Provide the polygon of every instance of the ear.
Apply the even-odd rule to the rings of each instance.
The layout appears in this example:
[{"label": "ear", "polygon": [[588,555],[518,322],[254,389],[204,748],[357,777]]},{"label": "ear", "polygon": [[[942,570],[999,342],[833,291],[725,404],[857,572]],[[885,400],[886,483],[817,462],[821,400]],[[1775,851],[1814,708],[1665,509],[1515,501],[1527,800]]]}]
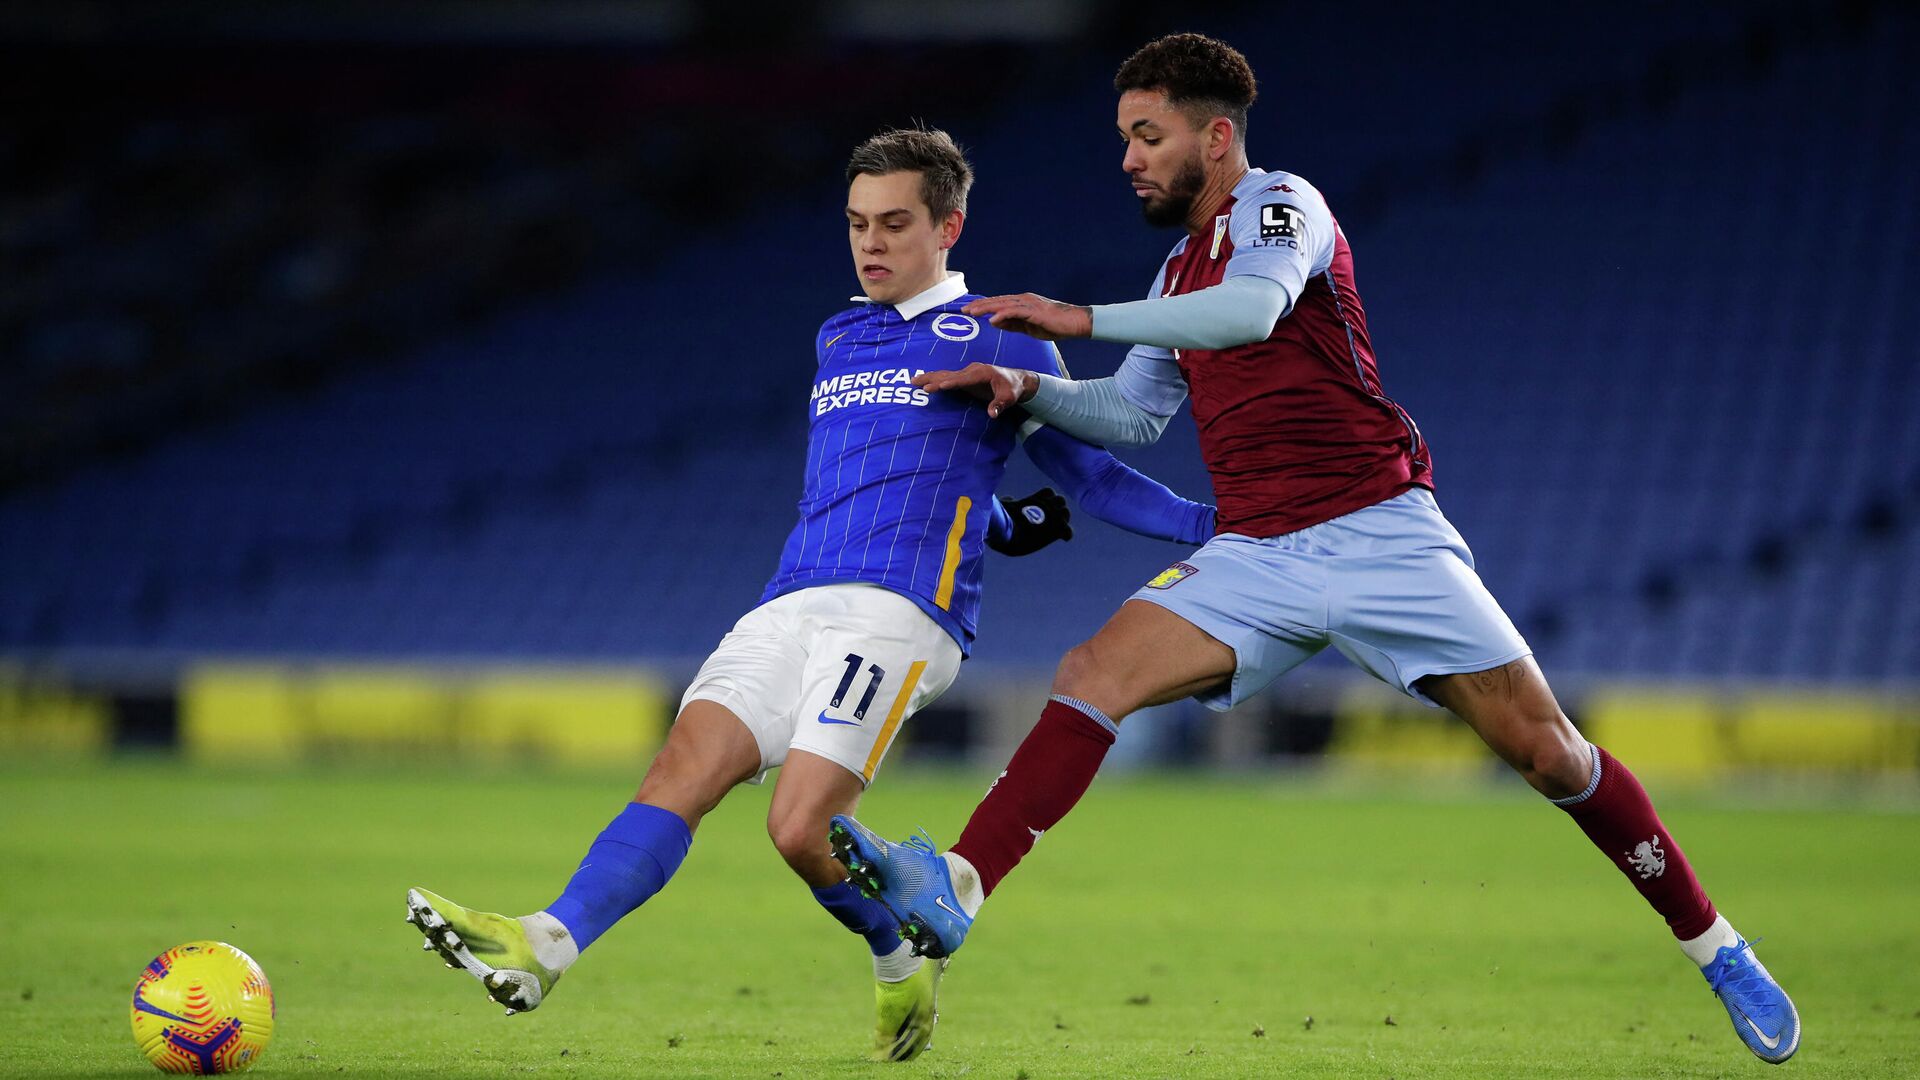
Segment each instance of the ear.
[{"label": "ear", "polygon": [[1226,117],[1214,117],[1209,122],[1206,133],[1206,151],[1209,158],[1217,161],[1225,157],[1231,150],[1234,144],[1236,134],[1234,122]]},{"label": "ear", "polygon": [[941,250],[948,250],[955,246],[964,228],[965,215],[963,211],[955,210],[950,212],[939,227],[940,245]]}]

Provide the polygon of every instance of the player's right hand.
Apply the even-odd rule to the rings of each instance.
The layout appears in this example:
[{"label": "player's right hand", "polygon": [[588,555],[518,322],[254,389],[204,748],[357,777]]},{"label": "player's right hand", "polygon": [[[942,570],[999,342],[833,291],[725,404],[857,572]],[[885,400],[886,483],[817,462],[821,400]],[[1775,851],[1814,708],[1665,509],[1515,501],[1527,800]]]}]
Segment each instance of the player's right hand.
[{"label": "player's right hand", "polygon": [[987,316],[991,325],[1000,329],[1024,334],[1046,341],[1090,337],[1092,332],[1091,307],[1060,302],[1032,293],[1022,293],[979,298],[963,307],[964,314],[975,316]]},{"label": "player's right hand", "polygon": [[1004,540],[995,540],[989,531],[987,545],[1003,555],[1020,556],[1031,554],[1058,540],[1071,540],[1070,513],[1065,499],[1048,486],[1018,500],[999,499],[1012,520],[1012,534]]},{"label": "player's right hand", "polygon": [[1029,370],[974,363],[958,371],[938,370],[924,372],[914,377],[913,385],[931,391],[959,391],[988,402],[987,411],[991,417],[999,417],[1006,408],[1031,399],[1038,390],[1038,374]]}]

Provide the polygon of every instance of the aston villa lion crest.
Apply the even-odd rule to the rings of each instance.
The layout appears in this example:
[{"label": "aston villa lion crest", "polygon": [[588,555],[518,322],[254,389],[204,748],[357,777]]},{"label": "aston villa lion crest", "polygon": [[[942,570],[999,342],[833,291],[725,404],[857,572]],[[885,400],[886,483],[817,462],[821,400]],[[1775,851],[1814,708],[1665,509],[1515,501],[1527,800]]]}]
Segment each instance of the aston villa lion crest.
[{"label": "aston villa lion crest", "polygon": [[1627,857],[1630,867],[1644,880],[1663,875],[1666,865],[1666,856],[1660,845],[1659,837],[1657,835],[1649,841],[1640,842]]},{"label": "aston villa lion crest", "polygon": [[1149,581],[1145,587],[1162,590],[1170,588],[1182,580],[1198,572],[1198,568],[1186,563],[1175,563]]}]

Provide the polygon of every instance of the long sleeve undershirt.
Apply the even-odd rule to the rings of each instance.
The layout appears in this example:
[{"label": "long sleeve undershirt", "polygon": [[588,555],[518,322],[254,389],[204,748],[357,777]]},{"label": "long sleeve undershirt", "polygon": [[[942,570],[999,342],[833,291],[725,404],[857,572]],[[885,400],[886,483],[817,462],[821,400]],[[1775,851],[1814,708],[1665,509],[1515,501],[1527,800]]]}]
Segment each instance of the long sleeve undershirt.
[{"label": "long sleeve undershirt", "polygon": [[1271,334],[1276,323],[1291,310],[1292,298],[1285,286],[1266,277],[1248,275],[1231,277],[1213,286],[1187,294],[1091,307],[1093,339],[1178,349],[1216,350],[1263,340]]},{"label": "long sleeve undershirt", "polygon": [[1024,404],[1029,412],[1047,424],[1090,442],[1113,446],[1142,446],[1156,441],[1187,392],[1172,349],[1223,349],[1267,338],[1278,320],[1290,312],[1292,300],[1284,285],[1265,277],[1243,275],[1190,294],[1093,307],[1093,338],[1136,344],[1114,378],[1071,380],[1041,374],[1036,396]]},{"label": "long sleeve undershirt", "polygon": [[1116,377],[1082,380],[1065,379],[1042,374],[1038,378],[1038,392],[1022,406],[1031,414],[1053,428],[1092,443],[1109,446],[1137,447],[1151,444],[1159,438],[1172,414],[1160,415],[1129,401],[1122,391]]}]

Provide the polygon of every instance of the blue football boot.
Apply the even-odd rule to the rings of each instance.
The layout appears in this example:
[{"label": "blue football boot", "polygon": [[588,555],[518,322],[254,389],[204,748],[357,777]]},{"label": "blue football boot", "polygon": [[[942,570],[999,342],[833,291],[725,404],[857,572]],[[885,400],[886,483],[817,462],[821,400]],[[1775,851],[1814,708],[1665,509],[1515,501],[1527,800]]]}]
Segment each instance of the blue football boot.
[{"label": "blue football boot", "polygon": [[1784,1062],[1794,1054],[1800,1041],[1801,1029],[1797,1010],[1784,991],[1754,955],[1749,942],[1741,938],[1735,945],[1720,948],[1713,962],[1701,969],[1710,987],[1726,1009],[1738,1036],[1753,1053],[1764,1061],[1776,1064]]},{"label": "blue football boot", "polygon": [[961,909],[947,865],[928,838],[919,835],[899,845],[885,840],[846,815],[834,815],[830,821],[829,838],[833,856],[846,867],[850,879],[862,894],[885,905],[900,925],[900,933],[917,955],[935,959],[946,958],[961,946],[972,921]]}]

